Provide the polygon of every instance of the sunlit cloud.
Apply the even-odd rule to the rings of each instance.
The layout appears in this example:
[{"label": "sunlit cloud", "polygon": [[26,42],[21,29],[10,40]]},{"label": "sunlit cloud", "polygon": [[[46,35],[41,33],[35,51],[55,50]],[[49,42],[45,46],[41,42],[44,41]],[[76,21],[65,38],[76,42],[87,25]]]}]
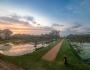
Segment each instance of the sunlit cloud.
[{"label": "sunlit cloud", "polygon": [[43,27],[47,25],[48,27],[49,22],[45,19],[43,18],[45,17],[41,17],[34,14],[34,15],[28,12],[24,11],[22,12],[21,10],[15,9],[14,10],[9,8],[6,9],[6,8],[1,9],[1,6],[0,9],[1,10],[3,11],[0,11],[0,27],[1,31],[3,29],[10,29],[13,33],[14,34],[34,34],[34,35],[38,34],[36,35],[41,34],[48,33],[51,31],[44,28]]},{"label": "sunlit cloud", "polygon": [[2,22],[4,23],[0,22],[0,30],[6,29],[10,29],[13,33],[14,34],[27,34],[38,35],[47,33],[51,32],[48,30],[43,28],[39,28],[26,25],[22,24],[23,23],[11,24],[9,22],[9,24]]},{"label": "sunlit cloud", "polygon": [[[27,22],[29,22],[34,26],[40,26],[38,27],[45,26],[50,26],[51,23],[50,22],[47,18],[48,17],[41,16],[41,15],[34,12],[30,10],[29,11],[27,10],[22,9],[18,8],[12,7],[1,6],[0,8],[1,12],[0,10],[0,15],[1,17],[5,17],[14,18],[14,20],[17,19]],[[32,24],[31,22],[32,20]]]}]

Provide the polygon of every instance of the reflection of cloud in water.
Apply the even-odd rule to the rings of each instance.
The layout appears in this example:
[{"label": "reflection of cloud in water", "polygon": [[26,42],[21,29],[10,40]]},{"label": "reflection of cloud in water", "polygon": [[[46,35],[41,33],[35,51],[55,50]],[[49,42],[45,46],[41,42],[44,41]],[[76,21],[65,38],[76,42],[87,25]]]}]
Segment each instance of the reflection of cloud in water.
[{"label": "reflection of cloud in water", "polygon": [[8,43],[4,44],[1,44],[0,46],[0,50],[7,51],[11,49],[12,47],[12,45]]},{"label": "reflection of cloud in water", "polygon": [[[4,51],[3,50],[1,51],[0,52],[1,53],[5,55],[12,56],[16,56],[23,55],[29,53],[33,53],[31,52],[35,51],[35,49],[34,45],[30,44],[21,44],[19,45],[13,45],[11,49]],[[37,48],[41,48],[42,46],[40,43],[37,47]],[[46,44],[45,46],[47,46]]]}]

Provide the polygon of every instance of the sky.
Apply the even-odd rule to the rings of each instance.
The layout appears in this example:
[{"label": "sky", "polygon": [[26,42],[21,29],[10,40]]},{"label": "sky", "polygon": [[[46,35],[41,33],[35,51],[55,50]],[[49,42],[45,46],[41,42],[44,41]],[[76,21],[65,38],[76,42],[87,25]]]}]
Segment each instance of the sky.
[{"label": "sky", "polygon": [[0,28],[3,29],[7,28],[11,29],[14,33],[29,33],[34,34],[43,33],[47,33],[54,29],[60,31],[63,36],[70,34],[77,34],[86,33],[90,33],[90,4],[90,0],[0,0]]}]

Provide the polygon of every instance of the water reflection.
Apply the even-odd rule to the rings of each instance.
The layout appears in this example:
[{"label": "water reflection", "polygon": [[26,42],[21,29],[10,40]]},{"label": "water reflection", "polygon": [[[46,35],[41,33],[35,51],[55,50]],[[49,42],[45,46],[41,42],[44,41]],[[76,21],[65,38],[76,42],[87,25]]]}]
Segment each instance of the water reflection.
[{"label": "water reflection", "polygon": [[[81,50],[79,54],[80,55],[82,59],[87,60],[85,59],[90,59],[90,43],[83,43],[79,44],[81,43],[72,42],[71,44],[72,44],[75,50],[77,50],[77,48],[80,49]],[[78,47],[79,47],[80,48],[78,48]]]},{"label": "water reflection", "polygon": [[39,44],[38,44],[36,48],[34,46],[34,45],[29,43],[19,44],[15,44],[9,43],[7,44],[1,44],[0,47],[0,53],[5,55],[12,56],[18,56],[23,55],[28,53],[32,53],[34,51],[36,50],[34,49],[44,47],[48,46],[48,44],[43,44],[45,45]]}]

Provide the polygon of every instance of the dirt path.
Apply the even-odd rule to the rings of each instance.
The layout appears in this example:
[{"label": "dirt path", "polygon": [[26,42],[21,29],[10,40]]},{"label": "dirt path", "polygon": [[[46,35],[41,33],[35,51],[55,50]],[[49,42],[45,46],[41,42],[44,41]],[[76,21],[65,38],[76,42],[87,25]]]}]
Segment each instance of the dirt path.
[{"label": "dirt path", "polygon": [[25,70],[21,68],[16,66],[17,65],[11,64],[13,63],[8,63],[1,60],[0,61],[0,70]]},{"label": "dirt path", "polygon": [[43,56],[42,57],[43,60],[50,61],[54,61],[55,60],[58,53],[64,40],[61,40],[58,44],[49,51]]}]

